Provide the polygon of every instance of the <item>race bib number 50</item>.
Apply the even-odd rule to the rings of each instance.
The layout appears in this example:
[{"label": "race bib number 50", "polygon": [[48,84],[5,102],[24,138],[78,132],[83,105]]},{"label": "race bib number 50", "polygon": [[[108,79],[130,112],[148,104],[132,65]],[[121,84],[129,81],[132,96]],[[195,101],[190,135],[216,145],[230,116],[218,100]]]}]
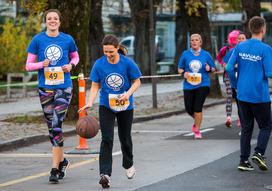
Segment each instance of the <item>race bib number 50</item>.
[{"label": "race bib number 50", "polygon": [[44,68],[45,84],[48,85],[56,85],[63,84],[64,82],[64,73],[61,67],[47,67],[45,68]]},{"label": "race bib number 50", "polygon": [[187,78],[187,82],[191,84],[192,85],[199,85],[200,84],[202,80],[202,76],[201,73],[189,73],[189,77]]},{"label": "race bib number 50", "polygon": [[109,94],[109,105],[112,110],[119,111],[123,111],[127,109],[130,103],[129,100],[125,101],[121,100],[119,100],[119,98],[121,94]]}]

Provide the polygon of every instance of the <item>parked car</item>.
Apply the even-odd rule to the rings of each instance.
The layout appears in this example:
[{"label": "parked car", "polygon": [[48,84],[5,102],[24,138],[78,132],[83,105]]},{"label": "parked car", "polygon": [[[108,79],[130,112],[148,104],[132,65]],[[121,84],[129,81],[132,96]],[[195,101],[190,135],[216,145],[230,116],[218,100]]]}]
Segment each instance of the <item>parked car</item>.
[{"label": "parked car", "polygon": [[[133,36],[128,36],[126,37],[125,37],[119,42],[123,45],[128,49],[128,56],[132,58],[134,57],[134,49],[135,37]],[[163,42],[161,37],[157,35],[155,37],[155,43],[156,51],[155,49],[156,57],[156,61],[162,61],[165,55],[163,48]]]}]

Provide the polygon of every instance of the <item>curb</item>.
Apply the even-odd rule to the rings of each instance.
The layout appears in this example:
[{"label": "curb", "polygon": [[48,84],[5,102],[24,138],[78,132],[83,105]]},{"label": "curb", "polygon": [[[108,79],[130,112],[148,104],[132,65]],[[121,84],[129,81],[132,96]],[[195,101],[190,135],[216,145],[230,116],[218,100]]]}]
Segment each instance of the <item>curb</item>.
[{"label": "curb", "polygon": [[[13,150],[16,149],[34,144],[36,144],[47,141],[48,139],[48,134],[36,134],[38,135],[34,135],[21,138],[15,139],[9,141],[5,141],[1,143],[0,144],[0,152],[5,151]],[[155,114],[146,115],[134,117],[133,123],[137,123],[145,121],[153,120],[155,119],[169,117],[173,115],[175,115],[182,114],[186,112],[185,109],[179,109],[181,110],[176,110],[164,112],[162,112]],[[207,108],[226,103],[225,102],[225,100],[220,100],[207,104],[205,104],[203,108]],[[65,136],[69,136],[76,135],[75,129],[71,128],[64,131],[63,134]]]}]

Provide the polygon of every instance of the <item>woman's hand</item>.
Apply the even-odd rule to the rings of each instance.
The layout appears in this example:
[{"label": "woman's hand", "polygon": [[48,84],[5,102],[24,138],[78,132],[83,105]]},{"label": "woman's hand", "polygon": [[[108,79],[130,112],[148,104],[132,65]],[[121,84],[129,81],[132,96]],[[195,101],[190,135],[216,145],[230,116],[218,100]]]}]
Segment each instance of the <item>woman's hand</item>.
[{"label": "woman's hand", "polygon": [[78,112],[79,113],[92,107],[92,104],[86,104],[86,105],[79,109]]},{"label": "woman's hand", "polygon": [[211,68],[207,63],[205,66],[206,71],[208,72],[212,69]]},{"label": "woman's hand", "polygon": [[225,71],[226,69],[226,65],[228,64],[224,63],[222,64],[224,65],[222,65],[224,69]]},{"label": "woman's hand", "polygon": [[50,60],[46,59],[43,61],[43,67],[48,67],[50,63]]},{"label": "woman's hand", "polygon": [[184,73],[184,78],[187,79],[189,77],[189,73],[187,72]]},{"label": "woman's hand", "polygon": [[125,93],[120,95],[119,100],[121,101],[125,101],[129,100],[130,95],[126,92]]},{"label": "woman's hand", "polygon": [[69,73],[71,71],[72,67],[72,65],[70,63],[62,66],[62,70],[66,73]]}]

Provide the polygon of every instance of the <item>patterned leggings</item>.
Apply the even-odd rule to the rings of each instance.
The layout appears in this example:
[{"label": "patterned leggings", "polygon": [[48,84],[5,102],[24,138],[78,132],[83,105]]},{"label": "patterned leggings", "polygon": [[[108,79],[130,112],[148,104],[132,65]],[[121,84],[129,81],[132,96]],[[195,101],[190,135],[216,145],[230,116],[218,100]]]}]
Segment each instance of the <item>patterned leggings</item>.
[{"label": "patterned leggings", "polygon": [[63,141],[62,124],[66,115],[68,107],[70,103],[72,92],[72,88],[68,87],[70,88],[62,89],[54,89],[50,90],[42,88],[39,88],[39,95],[41,104],[44,114],[45,120],[46,120],[49,132],[49,137],[52,144],[52,146],[62,147],[63,145]]},{"label": "patterned leggings", "polygon": [[227,76],[224,77],[224,81],[226,88],[226,113],[228,117],[230,117],[232,113],[232,90],[230,80]]},{"label": "patterned leggings", "polygon": [[[237,97],[235,89],[232,88],[231,85],[229,77],[225,75],[223,80],[225,84],[226,88],[226,111],[227,117],[231,117],[232,111],[232,99],[234,98],[237,104],[237,102]],[[237,105],[238,111],[239,114],[239,110],[238,103]]]}]

